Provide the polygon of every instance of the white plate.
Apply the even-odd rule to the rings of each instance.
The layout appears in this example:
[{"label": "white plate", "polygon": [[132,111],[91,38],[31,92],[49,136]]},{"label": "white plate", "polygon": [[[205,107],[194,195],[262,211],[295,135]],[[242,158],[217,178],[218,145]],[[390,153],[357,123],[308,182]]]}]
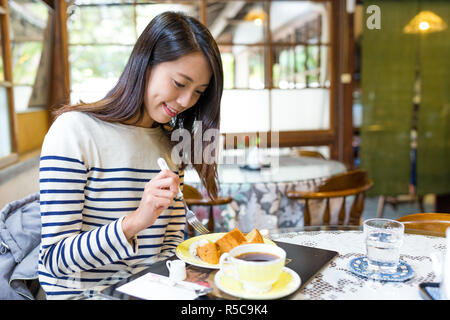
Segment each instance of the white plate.
[{"label": "white plate", "polygon": [[261,300],[278,299],[286,296],[292,293],[298,289],[301,283],[301,280],[298,274],[290,268],[284,267],[279,279],[274,284],[271,290],[265,293],[251,293],[243,290],[242,285],[233,277],[225,274],[221,269],[216,274],[214,279],[217,287],[224,292],[233,296],[245,299],[254,299]]}]

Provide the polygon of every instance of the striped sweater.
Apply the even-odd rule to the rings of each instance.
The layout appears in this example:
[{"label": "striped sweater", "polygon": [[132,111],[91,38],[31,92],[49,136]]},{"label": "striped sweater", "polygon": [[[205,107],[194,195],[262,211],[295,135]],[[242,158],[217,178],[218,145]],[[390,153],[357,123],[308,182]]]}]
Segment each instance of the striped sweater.
[{"label": "striped sweater", "polygon": [[48,132],[43,143],[40,161],[40,203],[42,227],[42,237],[39,262],[39,280],[49,299],[65,299],[82,292],[121,269],[136,266],[144,259],[163,252],[171,253],[183,239],[186,220],[182,202],[175,199],[167,210],[163,211],[153,225],[137,234],[133,241],[128,242],[121,228],[123,217],[137,209],[146,183],[160,171],[156,161],[159,156],[165,157],[171,169],[179,175],[182,187],[183,173],[174,170],[175,166],[170,160],[170,151],[167,141],[160,128],[145,128],[102,121],[83,113],[72,111],[62,115],[55,120]]}]

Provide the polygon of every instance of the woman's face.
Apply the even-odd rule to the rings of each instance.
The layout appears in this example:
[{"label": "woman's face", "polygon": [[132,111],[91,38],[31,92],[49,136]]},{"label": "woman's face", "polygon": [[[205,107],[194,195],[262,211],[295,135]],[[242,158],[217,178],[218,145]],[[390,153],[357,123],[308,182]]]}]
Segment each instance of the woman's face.
[{"label": "woman's face", "polygon": [[207,60],[202,52],[193,52],[173,61],[161,63],[151,68],[148,77],[144,101],[145,107],[144,119],[137,125],[150,127],[155,121],[159,123],[165,123],[169,122],[171,118],[184,111],[190,108],[197,102],[201,95],[207,88],[212,75],[212,72]]}]

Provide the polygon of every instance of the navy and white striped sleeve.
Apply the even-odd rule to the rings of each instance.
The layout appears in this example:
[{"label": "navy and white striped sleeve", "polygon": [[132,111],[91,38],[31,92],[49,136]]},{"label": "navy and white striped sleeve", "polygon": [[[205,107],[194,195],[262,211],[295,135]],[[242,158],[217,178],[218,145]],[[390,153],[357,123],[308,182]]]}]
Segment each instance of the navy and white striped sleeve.
[{"label": "navy and white striped sleeve", "polygon": [[42,237],[40,255],[40,261],[48,272],[58,277],[99,267],[131,256],[136,254],[136,248],[128,242],[121,228],[122,218],[97,228],[83,231],[83,210],[85,198],[84,190],[87,180],[88,169],[83,153],[83,146],[84,142],[77,133],[63,122],[57,119],[50,129],[44,140],[41,153],[39,178],[40,182],[40,201],[42,232]]}]

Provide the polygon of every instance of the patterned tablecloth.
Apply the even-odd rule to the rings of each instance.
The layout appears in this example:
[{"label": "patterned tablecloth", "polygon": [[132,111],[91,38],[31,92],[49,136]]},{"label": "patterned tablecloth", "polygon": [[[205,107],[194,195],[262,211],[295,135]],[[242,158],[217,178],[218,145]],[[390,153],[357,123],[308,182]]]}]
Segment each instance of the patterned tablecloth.
[{"label": "patterned tablecloth", "polygon": [[330,264],[317,274],[295,295],[292,299],[337,300],[404,300],[422,299],[419,292],[419,284],[423,282],[436,282],[436,277],[433,271],[430,255],[432,252],[445,253],[445,238],[413,234],[405,234],[404,243],[400,250],[400,258],[411,266],[414,272],[414,277],[404,282],[381,282],[370,280],[353,274],[350,270],[349,263],[353,258],[365,256],[365,247],[362,231],[338,231],[315,231],[275,234],[271,236],[272,240],[337,251],[339,255],[332,260]]}]

